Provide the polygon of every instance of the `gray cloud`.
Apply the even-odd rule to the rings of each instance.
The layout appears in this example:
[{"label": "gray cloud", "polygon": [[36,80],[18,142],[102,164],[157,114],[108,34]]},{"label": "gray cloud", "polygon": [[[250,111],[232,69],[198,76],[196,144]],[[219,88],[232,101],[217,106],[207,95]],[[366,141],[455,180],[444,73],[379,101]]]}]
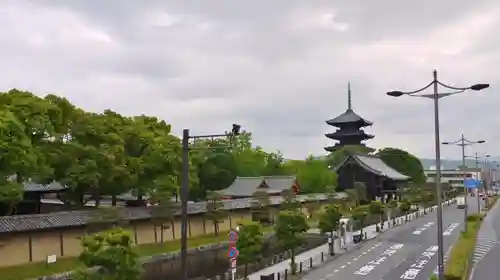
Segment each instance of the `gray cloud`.
[{"label": "gray cloud", "polygon": [[[267,149],[280,149],[289,158],[300,158],[311,152],[322,153],[324,146],[333,144],[323,134],[334,131],[323,122],[346,110],[346,89],[348,80],[352,83],[355,112],[375,123],[366,131],[377,136],[368,144],[374,147],[393,146],[403,148],[422,156],[433,156],[434,133],[432,104],[430,100],[411,98],[396,99],[385,96],[385,92],[392,89],[413,90],[430,82],[432,69],[437,68],[443,82],[461,86],[488,81],[493,87],[488,91],[451,97],[441,100],[441,139],[452,140],[464,133],[471,139],[486,139],[489,144],[474,149],[499,155],[500,149],[495,143],[500,140],[499,121],[495,114],[500,99],[496,94],[495,86],[500,80],[495,70],[500,61],[500,40],[491,35],[500,27],[500,5],[494,1],[437,1],[426,0],[414,2],[391,0],[358,2],[344,1],[255,0],[246,2],[225,0],[200,1],[180,0],[159,1],[97,0],[52,1],[44,0],[10,0],[0,5],[2,59],[4,70],[0,83],[5,90],[14,87],[33,91],[38,94],[57,93],[66,96],[79,106],[91,110],[113,109],[125,114],[150,114],[166,119],[179,133],[183,127],[191,127],[194,133],[220,132],[237,121],[254,133],[255,143]],[[443,157],[457,157],[458,150],[448,147],[443,149]]]}]

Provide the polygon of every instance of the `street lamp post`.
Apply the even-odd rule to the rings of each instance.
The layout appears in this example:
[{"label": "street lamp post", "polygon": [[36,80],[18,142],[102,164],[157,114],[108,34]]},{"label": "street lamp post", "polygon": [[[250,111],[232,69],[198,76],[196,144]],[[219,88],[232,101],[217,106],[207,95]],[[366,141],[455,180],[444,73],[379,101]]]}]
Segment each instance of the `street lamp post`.
[{"label": "street lamp post", "polygon": [[[488,160],[490,156],[489,154],[487,155],[485,155],[484,162],[484,171],[481,173],[485,174],[485,178],[483,180],[484,183],[483,188],[483,192],[486,198],[484,201],[485,201],[485,207],[487,207],[487,200],[488,202],[487,196],[487,192],[490,182],[490,165],[488,161]],[[478,211],[480,214],[481,210],[479,194],[477,195],[478,203]],[[485,171],[488,170],[488,172]]]},{"label": "street lamp post", "polygon": [[[456,141],[448,142],[444,142],[441,144],[448,145],[453,145],[460,146],[462,151],[462,167],[464,168],[468,167],[467,166],[466,162],[465,147],[468,146],[475,144],[481,144],[487,142],[483,140],[475,141],[471,141],[465,138],[463,133],[460,139]],[[468,201],[468,190],[464,183],[464,201],[465,205],[464,212],[464,232],[465,232],[467,228],[468,206],[467,199]]]},{"label": "street lamp post", "polygon": [[[478,84],[468,87],[460,88],[447,85],[439,81],[437,77],[437,71],[433,69],[433,79],[429,84],[420,89],[411,92],[395,91],[387,92],[387,95],[397,97],[404,95],[415,97],[421,97],[433,99],[434,103],[434,117],[435,139],[436,170],[436,178],[435,182],[436,186],[437,206],[437,235],[438,241],[438,280],[444,280],[444,259],[443,236],[442,213],[442,201],[441,178],[440,140],[439,129],[439,99],[448,96],[457,94],[469,90],[473,90],[478,91],[489,87],[489,84]],[[438,85],[448,89],[453,90],[453,92],[441,93],[438,92]],[[417,94],[431,87],[433,85],[433,94]]]},{"label": "street lamp post", "polygon": [[239,135],[241,126],[237,124],[233,124],[231,133],[207,135],[191,136],[188,129],[183,129],[182,144],[182,181],[180,193],[181,207],[181,266],[182,280],[188,280],[187,257],[187,253],[188,245],[187,247],[188,225],[188,205],[189,183],[189,150],[196,150],[196,148],[189,148],[189,141],[192,139],[213,139],[224,137],[228,138],[232,144],[233,137]]}]

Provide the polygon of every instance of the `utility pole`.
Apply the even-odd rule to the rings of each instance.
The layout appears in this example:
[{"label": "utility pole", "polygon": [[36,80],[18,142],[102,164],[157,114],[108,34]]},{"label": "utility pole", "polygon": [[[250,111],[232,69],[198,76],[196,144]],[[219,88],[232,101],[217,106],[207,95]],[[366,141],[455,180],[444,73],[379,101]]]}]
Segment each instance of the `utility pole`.
[{"label": "utility pole", "polygon": [[[482,144],[487,142],[483,140],[473,141],[466,139],[463,133],[462,132],[460,139],[450,142],[442,142],[443,145],[454,145],[459,146],[461,147],[462,167],[464,170],[467,167],[465,151],[465,147],[475,144]],[[467,188],[464,183],[464,202],[465,206],[464,211],[464,233],[467,229],[468,207],[468,196],[469,192],[468,188]],[[466,174],[464,171],[464,176],[463,180],[465,181]],[[476,159],[476,169],[478,163]]]}]

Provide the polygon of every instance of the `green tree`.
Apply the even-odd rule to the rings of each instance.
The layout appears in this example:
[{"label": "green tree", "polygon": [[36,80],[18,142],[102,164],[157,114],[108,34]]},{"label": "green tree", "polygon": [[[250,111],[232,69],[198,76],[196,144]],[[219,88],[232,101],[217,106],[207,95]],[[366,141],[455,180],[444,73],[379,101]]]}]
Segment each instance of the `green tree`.
[{"label": "green tree", "polygon": [[261,225],[257,222],[251,221],[245,221],[240,224],[238,233],[239,237],[237,241],[236,246],[238,248],[239,252],[238,260],[245,264],[244,278],[247,278],[248,272],[247,268],[247,264],[254,262],[260,259],[263,246],[263,233]]},{"label": "green tree", "polygon": [[342,216],[338,206],[335,204],[330,204],[326,206],[324,211],[320,214],[319,221],[318,225],[322,233],[330,233],[331,242],[329,244],[330,249],[329,250],[332,256],[335,254],[334,249],[334,232],[338,230],[339,226],[339,222]]},{"label": "green tree", "polygon": [[335,187],[337,184],[337,177],[336,173],[331,171],[326,161],[319,159],[315,159],[312,155],[303,161],[289,161],[286,165],[290,172],[296,175],[298,181],[301,187],[301,193],[326,193],[334,191]]},{"label": "green tree", "polygon": [[265,162],[262,175],[267,176],[271,176],[288,175],[287,170],[285,167],[283,154],[280,151],[276,152],[266,153],[265,158]]},{"label": "green tree", "polygon": [[411,208],[411,204],[407,199],[403,200],[399,206],[400,210],[405,216],[405,219],[407,222],[408,218],[408,214]]},{"label": "green tree", "polygon": [[[200,154],[200,156],[205,156],[205,159],[202,159],[198,167],[198,173],[200,185],[198,193],[193,192],[197,189],[192,189],[191,197],[195,199],[206,199],[206,192],[220,190],[226,188],[232,184],[236,177],[236,168],[234,162],[234,158],[232,154],[226,151],[217,151],[211,150],[214,145],[210,144],[207,149],[211,149]],[[226,145],[225,141],[219,145]]]},{"label": "green tree", "polygon": [[423,183],[426,181],[426,177],[423,171],[423,167],[419,159],[413,155],[403,150],[398,149],[394,148],[385,148],[378,151],[377,155],[388,165],[399,172],[410,177],[416,183]]},{"label": "green tree", "polygon": [[214,234],[217,236],[219,233],[219,224],[224,218],[227,214],[225,210],[223,208],[224,205],[222,201],[221,197],[219,193],[215,191],[213,191],[208,193],[207,200],[207,206],[206,204],[207,211],[205,215],[207,216],[207,219],[212,221],[214,226]]},{"label": "green tree", "polygon": [[138,280],[141,273],[141,265],[138,257],[132,248],[132,241],[129,233],[119,228],[115,228],[99,233],[83,237],[82,241],[83,251],[80,255],[79,260],[88,268],[94,268],[98,267],[98,271],[89,270],[79,271],[73,275],[75,280]]},{"label": "green tree", "polygon": [[296,274],[296,269],[295,256],[296,250],[302,243],[302,234],[308,230],[308,226],[306,218],[304,214],[299,211],[290,210],[280,211],[275,226],[275,237],[278,244],[281,249],[289,251],[291,256],[291,274],[294,275]]},{"label": "green tree", "polygon": [[398,202],[395,200],[390,200],[387,206],[390,212],[390,215],[392,219],[392,222],[394,225],[396,216],[395,214],[395,211],[398,207]]},{"label": "green tree", "polygon": [[175,208],[172,202],[172,197],[171,188],[167,187],[158,186],[150,192],[150,196],[149,201],[152,206],[149,207],[150,213],[154,224],[155,230],[155,236],[156,234],[156,228],[159,227],[160,229],[160,242],[163,243],[164,241],[164,229],[169,229],[173,220]]},{"label": "green tree", "polygon": [[0,197],[0,203],[6,206],[6,214],[8,215],[12,213],[18,203],[22,200],[24,191],[22,185],[24,177],[32,173],[37,167],[37,155],[31,144],[30,140],[25,133],[23,124],[16,118],[14,114],[6,110],[0,109]]},{"label": "green tree", "polygon": [[362,238],[363,236],[364,228],[367,216],[368,216],[368,212],[369,213],[367,208],[366,205],[360,205],[353,209],[352,218],[353,220],[357,221],[357,222],[360,227],[360,231]]},{"label": "green tree", "polygon": [[380,224],[380,229],[383,230],[384,221],[385,209],[385,205],[383,204],[379,201],[372,201],[369,205],[369,212],[370,214],[379,216]]}]

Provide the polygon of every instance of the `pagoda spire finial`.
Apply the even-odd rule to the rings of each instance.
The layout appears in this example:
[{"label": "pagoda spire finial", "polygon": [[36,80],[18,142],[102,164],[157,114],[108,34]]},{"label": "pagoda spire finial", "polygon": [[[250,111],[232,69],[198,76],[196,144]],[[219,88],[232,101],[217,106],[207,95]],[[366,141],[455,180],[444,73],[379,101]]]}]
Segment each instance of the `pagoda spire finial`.
[{"label": "pagoda spire finial", "polygon": [[352,104],[351,91],[350,80],[348,83],[348,109],[351,110],[352,108]]}]

